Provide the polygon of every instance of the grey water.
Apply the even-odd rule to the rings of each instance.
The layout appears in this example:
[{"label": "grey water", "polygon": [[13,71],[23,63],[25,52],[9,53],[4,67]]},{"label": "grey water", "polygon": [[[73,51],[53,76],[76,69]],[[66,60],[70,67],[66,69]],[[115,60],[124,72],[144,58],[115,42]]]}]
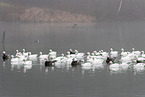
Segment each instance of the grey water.
[{"label": "grey water", "polygon": [[[42,63],[40,66],[39,62],[35,62],[33,65],[28,68],[20,65],[12,65],[8,59],[5,63],[0,58],[0,96],[3,97],[145,97],[145,70],[136,71],[129,69],[122,72],[117,72],[113,73],[106,67],[99,69],[90,69],[84,70],[78,66],[78,68],[68,67],[59,68],[53,67],[46,68]],[[3,47],[2,43],[2,39],[3,31],[6,31],[5,38],[5,49],[7,54],[14,55],[17,49],[21,52],[23,48],[33,53],[39,53],[40,51],[44,53],[48,53],[50,49],[56,50],[58,54],[64,53],[65,54],[70,48],[74,50],[76,49],[80,52],[91,52],[95,50],[97,51],[101,49],[108,52],[110,48],[119,51],[123,48],[127,51],[131,51],[131,48],[135,48],[137,50],[145,50],[145,22],[137,21],[131,22],[122,22],[107,22],[85,23],[78,23],[76,27],[71,27],[75,24],[67,23],[24,23],[0,22],[0,34],[1,38],[0,42],[0,51],[2,56]]]}]

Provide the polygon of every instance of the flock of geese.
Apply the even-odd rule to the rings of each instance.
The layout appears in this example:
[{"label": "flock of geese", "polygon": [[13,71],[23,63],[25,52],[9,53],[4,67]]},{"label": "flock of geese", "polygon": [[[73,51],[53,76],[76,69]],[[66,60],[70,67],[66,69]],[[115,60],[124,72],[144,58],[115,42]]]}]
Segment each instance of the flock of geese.
[{"label": "flock of geese", "polygon": [[[116,51],[111,48],[109,52],[106,52],[102,50],[96,51],[91,52],[93,53],[88,52],[86,53],[78,52],[78,50],[74,50],[74,52],[71,48],[66,54],[60,54],[62,55],[58,56],[57,52],[50,49],[48,54],[44,54],[41,52],[38,54],[33,54],[30,52],[26,52],[24,48],[22,52],[21,52],[17,50],[15,55],[11,55],[10,60],[12,62],[10,63],[16,65],[14,64],[20,65],[18,64],[28,65],[32,65],[34,61],[40,60],[40,64],[51,67],[52,66],[58,67],[65,66],[69,66],[73,67],[76,66],[80,66],[84,69],[88,69],[93,67],[98,68],[103,68],[107,65],[111,71],[117,71],[123,69],[127,69],[131,67],[138,70],[144,69],[145,65],[145,56],[144,51],[139,51],[132,48],[132,51],[124,51],[123,47],[121,50],[122,51]],[[4,61],[8,59],[9,57],[5,52],[4,50],[3,53],[3,59]]]}]

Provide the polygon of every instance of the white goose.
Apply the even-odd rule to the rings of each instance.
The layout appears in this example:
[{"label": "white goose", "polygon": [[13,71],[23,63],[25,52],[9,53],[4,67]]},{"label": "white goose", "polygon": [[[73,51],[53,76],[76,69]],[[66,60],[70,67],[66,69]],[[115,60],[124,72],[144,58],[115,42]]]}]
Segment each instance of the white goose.
[{"label": "white goose", "polygon": [[48,61],[48,56],[50,55],[46,54],[42,54],[42,52],[38,53],[40,54],[39,57],[40,61],[41,60],[47,59]]},{"label": "white goose", "polygon": [[53,51],[52,50],[51,48],[49,51],[49,59],[51,57],[56,58],[57,52]]},{"label": "white goose", "polygon": [[26,57],[28,57],[29,52],[25,52],[25,49],[23,49],[23,53],[22,54]]},{"label": "white goose", "polygon": [[29,52],[28,55],[28,59],[31,60],[37,60],[37,58],[38,54],[31,54],[31,52]]},{"label": "white goose", "polygon": [[127,56],[127,55],[131,53],[129,52],[124,52],[124,49],[122,47],[121,50],[120,56],[123,57]]},{"label": "white goose", "polygon": [[77,49],[76,51],[75,49],[76,54],[75,55],[77,56],[75,56],[78,60],[82,60],[84,57],[84,53],[78,53]]},{"label": "white goose", "polygon": [[85,70],[92,69],[92,64],[89,62],[85,62],[87,63],[82,63],[81,66],[81,68]]},{"label": "white goose", "polygon": [[74,54],[70,54],[70,52],[68,50],[66,57],[69,58],[73,58],[71,59],[76,58],[76,55]]},{"label": "white goose", "polygon": [[139,70],[144,70],[144,68],[145,64],[143,63],[138,63],[136,64],[135,64],[133,68],[135,69],[133,70],[141,71]]},{"label": "white goose", "polygon": [[26,65],[32,65],[32,61],[30,60],[23,60],[23,64]]},{"label": "white goose", "polygon": [[132,54],[133,54],[138,57],[139,55],[140,57],[141,51],[136,51],[133,47],[132,49]]},{"label": "white goose", "polygon": [[124,62],[120,64],[121,69],[123,70],[127,70],[129,68],[129,64],[125,62]]},{"label": "white goose", "polygon": [[111,47],[110,49],[110,54],[111,58],[119,57],[118,56],[118,51],[114,51]]},{"label": "white goose", "polygon": [[112,63],[112,61],[110,61],[110,64],[109,69],[112,71],[119,71],[120,69],[120,64],[118,63]]},{"label": "white goose", "polygon": [[22,55],[22,53],[17,50],[16,51],[16,55],[14,56],[18,56],[17,57]]},{"label": "white goose", "polygon": [[12,55],[11,56],[11,64],[19,64],[20,61],[18,57],[13,58],[15,57]]},{"label": "white goose", "polygon": [[53,60],[56,60],[55,65],[57,67],[61,66],[65,66],[66,64],[67,59],[62,52],[62,56],[57,57]]}]

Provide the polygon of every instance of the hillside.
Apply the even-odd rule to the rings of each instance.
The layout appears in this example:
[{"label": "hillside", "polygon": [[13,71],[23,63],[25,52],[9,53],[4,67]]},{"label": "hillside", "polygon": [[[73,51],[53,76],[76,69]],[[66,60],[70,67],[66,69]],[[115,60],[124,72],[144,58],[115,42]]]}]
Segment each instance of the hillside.
[{"label": "hillside", "polygon": [[55,9],[45,8],[33,7],[29,7],[17,6],[11,5],[7,3],[0,3],[0,21],[10,21],[27,22],[54,22],[56,23],[61,22],[66,23],[83,22],[91,22],[96,21],[96,20],[95,16],[92,16],[84,14],[72,13],[68,11],[61,10]]},{"label": "hillside", "polygon": [[122,0],[122,3],[121,0],[0,0],[0,21],[11,21],[30,22],[83,22],[102,21],[118,21],[123,20],[127,21],[138,20],[145,20],[145,0]]}]

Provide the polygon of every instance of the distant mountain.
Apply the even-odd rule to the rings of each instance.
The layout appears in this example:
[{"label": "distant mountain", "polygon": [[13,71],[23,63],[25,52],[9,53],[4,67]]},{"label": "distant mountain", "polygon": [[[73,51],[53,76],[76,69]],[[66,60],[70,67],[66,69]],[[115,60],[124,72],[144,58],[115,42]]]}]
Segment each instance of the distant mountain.
[{"label": "distant mountain", "polygon": [[[49,22],[51,21],[47,19],[46,18],[49,13],[49,18],[53,16],[55,18],[51,19],[57,21],[62,22],[65,22],[69,20],[69,22],[72,21],[95,21],[104,21],[111,20],[109,21],[124,20],[145,20],[145,0],[0,0],[0,20],[7,21],[29,21],[46,22],[50,21]],[[43,18],[45,18],[43,21],[41,16],[41,20],[39,14],[36,14],[34,11],[37,11],[41,13],[41,15],[43,11]],[[30,11],[31,9],[32,13],[30,15],[30,12],[26,13],[26,11]],[[57,16],[59,16],[59,20],[58,18]],[[69,17],[69,19],[67,18],[65,17]],[[35,10],[37,9],[38,9],[40,10]],[[33,16],[34,20],[32,18]],[[34,10],[35,7],[36,9]],[[54,15],[55,12],[55,17]],[[74,18],[77,17],[79,18]],[[62,20],[65,19],[67,20]]]}]

